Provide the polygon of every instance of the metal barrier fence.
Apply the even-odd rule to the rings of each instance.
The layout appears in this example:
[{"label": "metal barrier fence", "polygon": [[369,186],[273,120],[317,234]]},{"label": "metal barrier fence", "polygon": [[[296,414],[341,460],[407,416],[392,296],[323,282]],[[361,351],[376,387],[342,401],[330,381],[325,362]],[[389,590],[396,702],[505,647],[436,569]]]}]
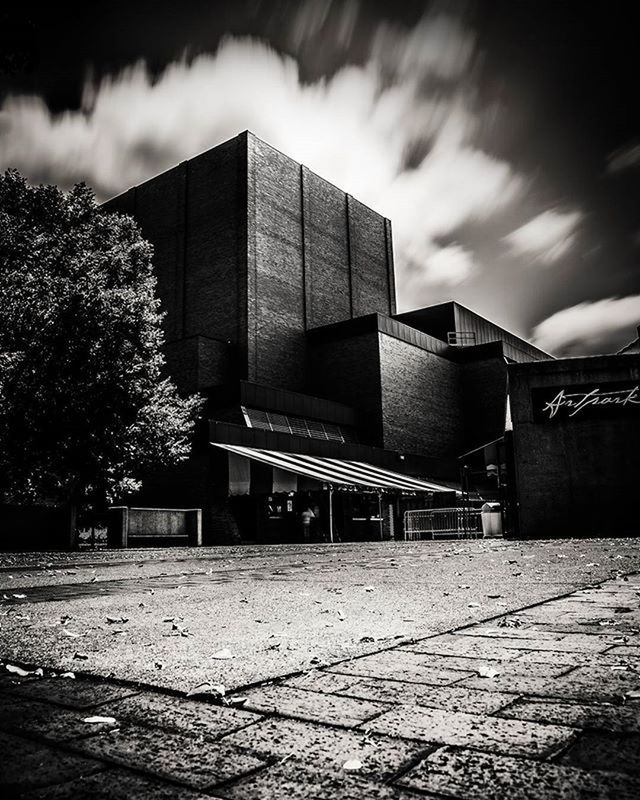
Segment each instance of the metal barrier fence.
[{"label": "metal barrier fence", "polygon": [[406,540],[435,539],[440,537],[477,538],[483,536],[480,510],[463,508],[443,508],[439,509],[406,511],[404,515],[404,532]]}]

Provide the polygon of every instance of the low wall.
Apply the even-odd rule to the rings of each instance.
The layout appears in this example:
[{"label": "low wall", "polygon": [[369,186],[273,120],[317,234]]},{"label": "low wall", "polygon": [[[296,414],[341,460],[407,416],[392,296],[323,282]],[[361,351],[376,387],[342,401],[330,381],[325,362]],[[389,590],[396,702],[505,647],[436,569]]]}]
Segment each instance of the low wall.
[{"label": "low wall", "polygon": [[159,540],[167,541],[199,547],[202,543],[202,509],[131,508],[122,506],[109,508],[109,523],[108,528],[109,546],[124,548],[134,546],[149,546]]}]

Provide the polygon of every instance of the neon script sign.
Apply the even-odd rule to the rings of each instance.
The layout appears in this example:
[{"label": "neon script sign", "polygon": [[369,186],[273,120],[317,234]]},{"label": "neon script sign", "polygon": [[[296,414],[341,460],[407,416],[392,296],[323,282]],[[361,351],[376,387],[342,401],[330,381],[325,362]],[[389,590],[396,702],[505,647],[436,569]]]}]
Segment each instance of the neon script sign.
[{"label": "neon script sign", "polygon": [[563,387],[554,387],[533,390],[534,419],[538,421],[583,418],[599,416],[606,412],[617,412],[637,410],[640,405],[640,384],[605,384],[598,385]]}]

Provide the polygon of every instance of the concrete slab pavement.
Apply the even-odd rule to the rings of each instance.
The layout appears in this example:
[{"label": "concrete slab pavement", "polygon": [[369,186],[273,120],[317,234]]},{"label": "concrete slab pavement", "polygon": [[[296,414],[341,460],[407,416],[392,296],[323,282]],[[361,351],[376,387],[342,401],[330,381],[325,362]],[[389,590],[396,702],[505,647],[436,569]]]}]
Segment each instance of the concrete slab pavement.
[{"label": "concrete slab pavement", "polygon": [[[226,798],[230,800],[339,800],[343,798],[456,798],[460,800],[571,800],[582,798],[635,800],[640,794],[640,575],[619,575],[589,589],[587,603],[581,590],[406,644],[391,645],[379,653],[358,655],[239,690],[225,697],[188,698],[183,694],[79,674],[76,679],[5,673],[0,682],[0,740],[15,757],[4,761],[0,781],[11,796],[26,798]],[[624,633],[610,623],[606,608],[623,609]],[[552,630],[560,616],[569,628]],[[14,761],[23,760],[25,768],[17,771]]]}]

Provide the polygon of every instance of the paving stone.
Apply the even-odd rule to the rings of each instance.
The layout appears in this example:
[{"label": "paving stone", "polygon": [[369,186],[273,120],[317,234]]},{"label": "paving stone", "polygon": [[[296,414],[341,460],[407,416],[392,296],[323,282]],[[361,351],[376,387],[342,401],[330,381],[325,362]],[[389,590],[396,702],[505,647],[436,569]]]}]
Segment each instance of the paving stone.
[{"label": "paving stone", "polygon": [[626,591],[607,591],[601,590],[578,592],[574,593],[571,597],[572,603],[585,603],[609,607],[630,607],[640,611],[640,605],[638,601],[638,597],[635,590],[631,589]]},{"label": "paving stone", "polygon": [[519,700],[498,712],[498,716],[513,719],[528,720],[543,723],[562,724],[578,728],[593,728],[617,732],[640,733],[640,708],[602,704],[587,705],[576,703],[561,703],[563,702],[524,700]]},{"label": "paving stone", "polygon": [[110,701],[139,693],[131,688],[99,682],[92,682],[81,679],[55,678],[43,678],[39,680],[21,684],[13,688],[13,692],[22,696],[38,699],[70,708],[79,708],[83,709],[92,708]]},{"label": "paving stone", "polygon": [[344,675],[315,669],[290,678],[284,681],[282,685],[330,693],[334,693],[347,692],[351,686],[357,685],[361,679],[356,676]]},{"label": "paving stone", "polygon": [[550,663],[557,666],[592,666],[607,667],[625,664],[632,666],[640,665],[640,657],[627,656],[623,655],[616,656],[609,651],[605,653],[586,653],[538,651],[521,651],[515,663],[520,664],[532,663],[530,664]]},{"label": "paving stone", "polygon": [[608,684],[595,684],[587,679],[577,680],[572,677],[574,673],[572,672],[567,675],[552,679],[539,678],[515,675],[499,675],[490,679],[484,679],[477,676],[465,679],[460,685],[470,688],[481,689],[544,697],[551,697],[561,699],[574,699],[586,702],[615,702],[620,700],[625,691],[619,682],[613,680]]},{"label": "paving stone", "polygon": [[[484,626],[480,625],[462,629],[451,635],[457,637],[479,637],[491,639],[505,640],[516,639],[532,639],[539,640],[558,641],[562,639],[563,635],[549,631],[539,630],[533,625],[523,625],[520,627],[502,626]],[[498,646],[509,647],[501,641],[497,641]],[[511,619],[517,617],[517,615],[505,615]]]},{"label": "paving stone", "polygon": [[[637,628],[633,622],[629,622],[623,619],[613,621],[599,617],[596,612],[592,617],[586,619],[557,619],[552,622],[537,623],[537,628],[557,634],[600,635],[615,637],[626,635],[631,637],[636,636]],[[600,624],[600,619],[605,624]]]},{"label": "paving stone", "polygon": [[145,692],[101,707],[101,713],[112,715],[120,721],[155,726],[163,729],[196,733],[214,737],[240,728],[259,720],[260,716],[243,710],[215,705],[205,702],[165,694]]},{"label": "paving stone", "polygon": [[608,770],[640,776],[640,735],[630,734],[611,734],[596,732],[585,732],[563,755],[561,763],[590,770]]},{"label": "paving stone", "polygon": [[528,614],[527,618],[534,625],[552,624],[556,621],[571,622],[587,621],[591,619],[603,619],[613,623],[622,620],[628,622],[638,622],[638,614],[631,610],[629,606],[616,606],[601,605],[594,603],[577,602],[568,604],[562,608],[544,607],[534,613]]},{"label": "paving stone", "polygon": [[10,691],[16,687],[22,684],[39,681],[42,678],[35,676],[21,677],[6,670],[6,665],[3,663],[0,667],[0,690],[6,690]]},{"label": "paving stone", "polygon": [[82,757],[4,733],[0,733],[0,746],[3,756],[0,760],[0,788],[5,792],[4,797],[15,797],[19,791],[25,791],[33,788],[66,781],[104,769],[104,764],[92,759]]},{"label": "paving stone", "polygon": [[208,793],[205,795],[185,787],[164,783],[157,779],[147,778],[125,770],[111,768],[95,774],[46,788],[27,792],[20,795],[20,800],[80,800],[87,797],[96,800],[215,800],[214,796]]},{"label": "paving stone", "polygon": [[590,772],[577,768],[539,762],[532,760],[444,747],[429,756],[399,779],[398,784],[422,791],[428,791],[463,800],[584,800],[636,800],[640,795],[640,779],[612,772]]},{"label": "paving stone", "polygon": [[263,765],[263,760],[242,752],[231,746],[198,738],[185,734],[165,732],[160,736],[156,729],[131,726],[122,727],[114,732],[71,743],[73,747],[80,752],[152,774],[158,777],[166,777],[196,789],[204,790],[221,782],[244,774]]},{"label": "paving stone", "polygon": [[333,728],[296,720],[271,718],[226,737],[222,741],[228,744],[250,749],[264,757],[294,757],[318,767],[336,766],[341,767],[347,760],[358,758],[363,764],[362,773],[383,778],[387,778],[394,773],[406,762],[420,753],[425,747],[413,742],[358,731]]},{"label": "paving stone", "polygon": [[497,639],[473,639],[469,637],[448,634],[441,636],[404,646],[400,649],[424,654],[445,655],[475,657],[502,660],[516,659],[519,653],[512,648],[501,647]]},{"label": "paving stone", "polygon": [[[344,676],[334,673],[317,673],[313,678],[309,687],[317,691],[329,692],[376,701],[394,703],[414,703],[431,707],[482,714],[491,714],[514,700],[513,696],[506,693],[493,692],[462,688],[457,686],[441,687],[392,680],[360,678],[356,676]],[[293,685],[305,686],[300,675],[299,682]]]},{"label": "paving stone", "polygon": [[614,656],[631,656],[636,659],[640,659],[640,646],[624,643],[626,644],[614,644],[611,648],[606,651],[607,655]]},{"label": "paving stone", "polygon": [[640,691],[640,674],[637,670],[628,667],[624,670],[616,670],[609,666],[599,666],[595,664],[576,667],[569,673],[556,679],[561,685],[570,685],[572,693],[582,690],[586,692],[595,689],[616,697],[622,697],[628,692],[633,690]]},{"label": "paving stone", "polygon": [[0,701],[0,729],[10,732],[36,734],[51,741],[63,741],[90,735],[113,728],[114,724],[106,723],[84,723],[83,718],[87,715],[36,701],[18,697],[3,697]]},{"label": "paving stone", "polygon": [[468,672],[478,672],[479,670],[496,669],[509,674],[525,674],[540,677],[555,677],[567,671],[570,667],[563,664],[556,664],[545,662],[523,666],[519,664],[519,660],[513,658],[504,660],[494,659],[484,659],[471,656],[449,656],[429,654],[420,654],[421,662],[426,666],[444,670],[458,670]]},{"label": "paving stone", "polygon": [[314,721],[353,727],[386,710],[388,705],[353,698],[321,693],[293,687],[272,685],[242,692],[242,696],[248,698],[243,708],[259,712],[274,713]]},{"label": "paving stone", "polygon": [[447,670],[423,664],[421,654],[403,651],[395,650],[382,652],[340,663],[333,667],[328,667],[328,671],[333,671],[343,674],[350,674],[371,677],[382,677],[400,680],[437,685],[448,685],[460,680],[470,673],[454,670]]},{"label": "paving stone", "polygon": [[553,725],[542,725],[532,722],[499,718],[437,709],[399,707],[392,710],[364,725],[366,729],[393,736],[411,738],[433,744],[444,744],[474,748],[496,753],[541,757],[548,755],[572,739],[574,732],[571,728]]},{"label": "paving stone", "polygon": [[377,784],[337,767],[333,769],[314,769],[293,758],[282,764],[278,764],[258,772],[224,788],[225,796],[234,800],[353,800],[357,798],[366,798],[366,800],[415,800],[415,795],[399,788],[383,784]]},{"label": "paving stone", "polygon": [[[507,648],[562,652],[603,652],[611,647],[611,642],[604,636],[569,634],[548,634],[548,636],[537,638],[527,638],[523,636],[515,636],[511,637],[503,636],[498,637],[500,645]],[[554,640],[549,636],[558,636]]]}]

